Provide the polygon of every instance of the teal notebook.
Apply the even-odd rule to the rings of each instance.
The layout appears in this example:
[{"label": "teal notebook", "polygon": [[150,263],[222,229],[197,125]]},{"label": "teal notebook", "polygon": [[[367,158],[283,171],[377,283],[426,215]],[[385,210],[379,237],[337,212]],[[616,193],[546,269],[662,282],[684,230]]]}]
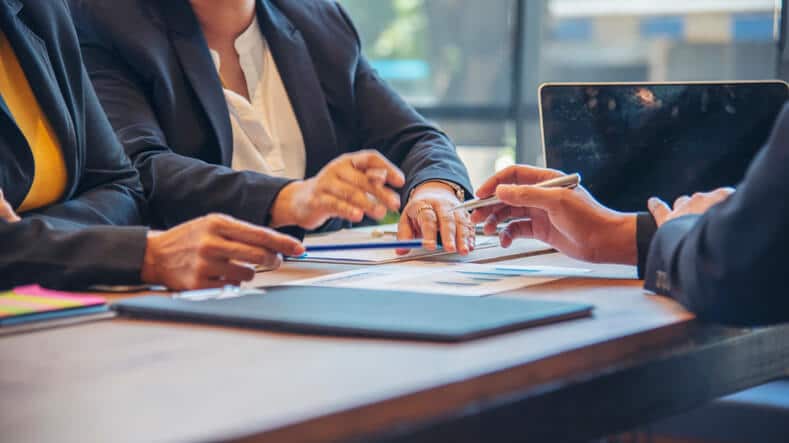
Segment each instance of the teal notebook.
[{"label": "teal notebook", "polygon": [[461,341],[591,315],[593,307],[585,304],[492,297],[472,297],[358,289],[319,287],[282,286],[266,288],[266,294],[216,300],[192,301],[161,296],[147,296],[123,300],[114,304],[113,308],[121,314],[135,317],[207,323],[301,333],[440,341]]}]

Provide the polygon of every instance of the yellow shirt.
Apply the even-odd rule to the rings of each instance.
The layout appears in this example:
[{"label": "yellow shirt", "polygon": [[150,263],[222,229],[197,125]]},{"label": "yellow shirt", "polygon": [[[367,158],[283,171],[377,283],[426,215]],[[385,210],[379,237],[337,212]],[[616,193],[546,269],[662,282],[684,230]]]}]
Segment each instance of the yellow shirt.
[{"label": "yellow shirt", "polygon": [[26,197],[17,210],[23,212],[43,207],[56,202],[64,194],[67,184],[67,170],[59,142],[37,100],[16,55],[5,34],[0,30],[0,93],[20,130],[25,137],[31,150],[34,161],[34,177],[32,185]]}]

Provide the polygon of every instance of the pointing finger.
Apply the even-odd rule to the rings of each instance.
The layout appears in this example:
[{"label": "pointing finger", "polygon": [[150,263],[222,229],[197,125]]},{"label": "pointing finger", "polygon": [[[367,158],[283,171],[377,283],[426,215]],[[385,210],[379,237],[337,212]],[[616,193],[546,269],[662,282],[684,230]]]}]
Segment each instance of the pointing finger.
[{"label": "pointing finger", "polygon": [[564,196],[568,196],[573,190],[558,188],[542,188],[525,185],[500,185],[496,191],[496,196],[504,203],[511,206],[542,209],[547,211],[553,209],[561,201]]},{"label": "pointing finger", "polygon": [[494,194],[498,185],[515,184],[533,184],[564,175],[562,172],[550,169],[534,167],[525,165],[515,165],[506,168],[496,174],[489,179],[478,189],[477,194],[478,198],[485,198]]}]

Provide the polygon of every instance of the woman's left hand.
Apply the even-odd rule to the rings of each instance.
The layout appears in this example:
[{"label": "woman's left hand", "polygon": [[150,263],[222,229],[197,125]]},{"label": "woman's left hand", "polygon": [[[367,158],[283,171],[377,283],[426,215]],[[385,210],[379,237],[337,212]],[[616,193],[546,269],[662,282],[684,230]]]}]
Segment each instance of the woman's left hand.
[{"label": "woman's left hand", "polygon": [[[416,187],[402,213],[398,227],[398,240],[405,240],[423,238],[424,247],[428,250],[435,250],[438,245],[438,234],[440,233],[442,246],[445,251],[466,255],[475,248],[475,227],[471,222],[468,213],[463,210],[452,210],[458,205],[462,203],[449,185],[439,182],[427,182]],[[398,254],[406,254],[409,250],[397,250]]]}]

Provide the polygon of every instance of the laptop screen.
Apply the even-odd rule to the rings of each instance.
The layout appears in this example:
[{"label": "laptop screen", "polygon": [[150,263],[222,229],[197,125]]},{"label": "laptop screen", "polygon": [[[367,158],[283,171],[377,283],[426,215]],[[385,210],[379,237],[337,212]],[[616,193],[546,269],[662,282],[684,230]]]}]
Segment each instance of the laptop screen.
[{"label": "laptop screen", "polygon": [[787,85],[781,82],[760,82],[756,83],[704,84],[634,84],[544,85],[540,91],[541,120],[547,167],[581,173],[584,186],[604,205],[623,211],[645,211],[647,199],[656,195],[671,204],[678,196],[725,186],[736,186],[742,179],[750,162],[765,142],[788,94]]}]

